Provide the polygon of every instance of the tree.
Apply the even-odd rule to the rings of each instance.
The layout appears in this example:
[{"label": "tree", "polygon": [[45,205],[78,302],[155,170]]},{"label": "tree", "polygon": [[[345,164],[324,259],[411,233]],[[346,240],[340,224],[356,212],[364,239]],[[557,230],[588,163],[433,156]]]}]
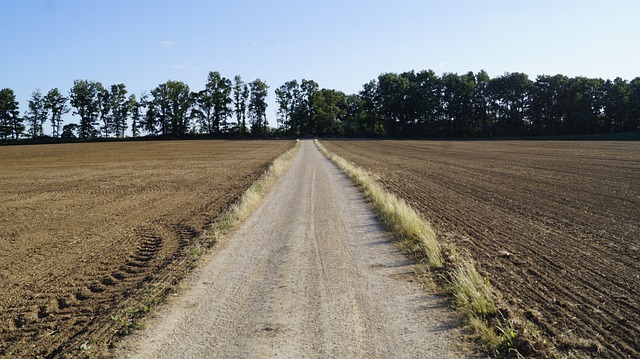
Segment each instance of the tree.
[{"label": "tree", "polygon": [[361,96],[356,94],[345,95],[345,111],[341,131],[345,136],[352,137],[356,136],[365,137],[370,136],[366,129],[365,118],[363,108],[363,100]]},{"label": "tree", "polygon": [[148,109],[147,116],[149,116],[147,120],[147,124],[154,124],[159,123],[161,127],[161,132],[163,135],[170,134],[177,137],[181,136],[187,133],[190,125],[189,111],[192,107],[192,97],[188,85],[183,82],[170,80],[160,85],[150,92],[153,96],[153,102]]},{"label": "tree", "polygon": [[111,94],[107,88],[101,87],[98,91],[98,98],[99,118],[103,125],[100,128],[104,138],[110,137],[113,132],[114,126],[113,121],[112,110],[112,103]]},{"label": "tree", "polygon": [[532,133],[538,135],[552,135],[560,133],[565,115],[563,105],[566,101],[569,78],[563,75],[547,76],[549,75],[541,75],[536,78],[531,91],[531,97],[529,110],[530,112],[529,116],[532,120]]},{"label": "tree", "polygon": [[[131,125],[132,137],[136,138],[140,136],[141,124],[142,120],[141,111],[141,104],[137,100],[135,94],[131,94],[128,99],[126,105],[128,107],[128,111],[131,115],[132,122]],[[141,98],[145,95],[143,94]]]},{"label": "tree", "polygon": [[87,80],[75,80],[70,93],[70,103],[75,108],[74,115],[80,115],[80,121],[78,134],[80,138],[93,138],[98,136],[98,132],[94,127],[98,125],[98,121],[101,113],[101,104],[100,99],[104,97],[104,89],[101,83]]},{"label": "tree", "polygon": [[371,81],[363,85],[363,89],[359,93],[360,98],[362,101],[362,112],[363,120],[362,127],[364,132],[376,136],[384,136],[386,134],[381,114],[380,106],[379,83],[375,80],[371,80]]},{"label": "tree", "polygon": [[200,133],[212,134],[215,132],[217,132],[214,125],[214,120],[213,116],[214,108],[213,99],[207,88],[197,93],[193,94],[195,107],[193,111],[193,115],[196,119],[200,129]]},{"label": "tree", "polygon": [[525,73],[505,73],[504,75],[497,78],[492,79],[489,84],[489,89],[491,101],[491,110],[497,121],[500,129],[499,135],[505,136],[522,135],[526,133],[527,128],[530,124],[531,120],[528,118],[530,101],[533,87],[533,83]]},{"label": "tree", "polygon": [[640,131],[640,77],[635,77],[629,84],[630,91],[629,104],[629,122],[624,130],[635,131]]},{"label": "tree", "polygon": [[80,128],[81,127],[74,123],[70,123],[63,126],[62,135],[61,133],[61,138],[66,139],[73,139],[77,138],[77,134]]},{"label": "tree", "polygon": [[39,88],[32,93],[32,96],[28,103],[28,109],[25,114],[25,119],[29,126],[29,136],[32,138],[36,138],[44,136],[43,127],[44,122],[47,120],[47,111],[45,108],[45,100]]},{"label": "tree", "polygon": [[233,89],[234,111],[235,112],[238,131],[241,134],[247,134],[246,119],[247,105],[249,98],[249,86],[245,83],[243,81],[240,75],[236,75],[234,78]]},{"label": "tree", "polygon": [[207,82],[203,91],[198,92],[195,96],[195,101],[196,107],[194,111],[194,115],[198,120],[201,132],[211,134],[229,131],[228,119],[231,115],[233,111],[231,107],[233,101],[231,97],[232,89],[232,84],[231,80],[221,76],[219,72],[209,72]]},{"label": "tree", "polygon": [[15,95],[13,90],[9,88],[0,89],[0,137],[5,140],[12,139],[19,139],[24,130],[23,120],[19,115],[19,105],[15,98]]},{"label": "tree", "polygon": [[415,74],[415,85],[410,88],[416,93],[411,95],[411,99],[415,104],[413,105],[416,118],[416,131],[412,133],[424,136],[439,136],[443,135],[438,130],[437,126],[441,119],[442,115],[442,82],[432,69],[427,71],[421,71]]},{"label": "tree", "polygon": [[461,137],[466,136],[470,128],[474,127],[473,123],[475,119],[474,103],[477,96],[477,88],[473,71],[466,74],[460,75],[453,73],[447,73],[442,75],[443,97],[443,126],[440,132],[447,137]]},{"label": "tree", "polygon": [[584,77],[577,77],[569,79],[563,100],[561,103],[561,111],[563,115],[562,134],[577,135],[590,134],[595,133],[602,116],[603,110],[603,95],[604,81],[600,79],[591,79]]},{"label": "tree", "polygon": [[342,127],[342,120],[346,113],[346,95],[342,92],[330,89],[321,89],[314,94],[312,100],[314,111],[314,116],[313,121],[315,124],[315,130],[314,135],[319,136],[328,136],[340,134]]},{"label": "tree", "polygon": [[312,100],[316,92],[319,91],[319,86],[315,81],[311,80],[302,79],[300,87],[300,96],[299,101],[293,114],[292,120],[300,135],[309,135],[315,133],[315,123],[313,122],[314,116],[314,110]]},{"label": "tree", "polygon": [[287,134],[296,136],[300,135],[300,129],[298,124],[294,122],[296,112],[301,100],[301,91],[297,80],[292,80],[287,82],[275,90],[277,105],[278,103],[277,120],[280,128]]},{"label": "tree", "polygon": [[268,124],[266,114],[267,105],[266,101],[269,86],[259,78],[249,84],[250,90],[250,95],[248,109],[251,126],[251,132],[255,135],[263,135],[267,133],[268,129]]},{"label": "tree", "polygon": [[393,137],[402,135],[403,129],[407,123],[410,116],[407,106],[406,100],[410,86],[410,82],[406,77],[402,77],[394,73],[385,73],[378,76],[379,106],[379,110],[385,126],[385,131],[388,135]]},{"label": "tree", "polygon": [[139,107],[141,112],[143,112],[144,116],[142,116],[140,125],[141,129],[151,136],[155,136],[161,133],[160,126],[160,117],[159,112],[158,105],[155,99],[150,97],[146,92],[141,97],[139,103]]},{"label": "tree", "polygon": [[52,136],[57,139],[60,135],[60,129],[62,122],[62,116],[70,111],[70,109],[67,104],[68,98],[64,97],[59,91],[58,88],[52,88],[47,94],[44,99],[44,105],[45,109],[49,112],[50,120],[52,128]]},{"label": "tree", "polygon": [[125,132],[128,127],[127,121],[129,114],[131,111],[131,105],[128,100],[126,86],[122,84],[112,85],[109,98],[110,102],[111,118],[111,125],[112,127],[109,133],[113,133],[117,138],[124,138]]},{"label": "tree", "polygon": [[470,124],[468,136],[479,136],[484,137],[490,135],[489,128],[496,121],[490,116],[489,107],[490,109],[489,98],[489,90],[490,78],[488,74],[485,70],[481,70],[476,75],[475,80],[476,90],[473,102],[473,116],[475,120]]}]

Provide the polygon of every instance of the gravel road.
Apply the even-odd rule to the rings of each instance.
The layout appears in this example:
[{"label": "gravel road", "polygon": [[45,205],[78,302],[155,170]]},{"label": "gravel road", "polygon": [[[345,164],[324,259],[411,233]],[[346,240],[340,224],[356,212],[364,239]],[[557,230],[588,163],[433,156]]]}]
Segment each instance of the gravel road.
[{"label": "gravel road", "polygon": [[115,354],[119,357],[142,358],[267,358],[463,358],[456,340],[459,335],[442,300],[425,292],[413,278],[412,265],[391,243],[389,236],[380,225],[358,191],[336,166],[322,156],[311,141],[303,141],[288,170],[276,182],[258,209],[233,234],[222,240],[205,261],[185,282],[183,290],[148,319],[145,328],[123,341]]}]

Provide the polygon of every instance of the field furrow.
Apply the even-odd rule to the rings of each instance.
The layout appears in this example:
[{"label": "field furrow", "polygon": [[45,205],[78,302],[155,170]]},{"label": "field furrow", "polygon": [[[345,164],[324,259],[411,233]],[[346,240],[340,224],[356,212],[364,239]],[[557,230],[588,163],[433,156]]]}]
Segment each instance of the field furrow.
[{"label": "field furrow", "polygon": [[562,352],[569,355],[611,358],[634,357],[640,355],[640,309],[640,240],[640,145],[636,142],[544,142],[504,141],[482,142],[412,141],[322,141],[329,150],[372,172],[387,189],[405,199],[439,230],[441,240],[451,242],[474,258],[481,272],[499,292],[503,300],[521,312],[545,332]]},{"label": "field furrow", "polygon": [[158,142],[96,143],[0,147],[0,284],[0,357],[52,357],[63,354],[75,356],[107,347],[118,333],[129,330],[131,317],[145,311],[190,268],[190,263],[207,243],[202,235],[205,228],[259,176],[273,159],[293,145],[293,141],[166,141]]}]

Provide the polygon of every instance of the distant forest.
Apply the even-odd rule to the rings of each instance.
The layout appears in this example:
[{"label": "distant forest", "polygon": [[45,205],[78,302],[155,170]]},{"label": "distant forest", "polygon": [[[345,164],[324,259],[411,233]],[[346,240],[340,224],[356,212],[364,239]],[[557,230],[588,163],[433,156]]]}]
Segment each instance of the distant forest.
[{"label": "distant forest", "polygon": [[[286,136],[424,138],[459,138],[586,135],[593,134],[609,134],[640,131],[640,76],[629,82],[620,78],[609,80],[595,78],[539,75],[534,82],[524,73],[508,73],[492,78],[484,71],[463,74],[445,73],[438,77],[433,70],[385,73],[365,84],[358,94],[346,94],[337,90],[321,88],[313,80],[289,81],[275,89],[277,108],[276,128],[269,126],[266,115],[269,86],[260,79],[247,83],[239,76],[229,79],[210,71],[204,89],[194,92],[182,81],[169,81],[138,97],[128,94],[125,84],[117,84],[107,87],[96,81],[76,80],[66,97],[56,87],[45,94],[34,90],[22,117],[13,90],[7,88],[0,90],[0,140],[18,140],[28,138],[78,138],[82,139],[154,136],[179,137],[198,134],[217,136]],[[78,119],[78,123],[63,123],[63,115],[70,112]],[[44,135],[43,126],[49,122],[52,135]]]}]

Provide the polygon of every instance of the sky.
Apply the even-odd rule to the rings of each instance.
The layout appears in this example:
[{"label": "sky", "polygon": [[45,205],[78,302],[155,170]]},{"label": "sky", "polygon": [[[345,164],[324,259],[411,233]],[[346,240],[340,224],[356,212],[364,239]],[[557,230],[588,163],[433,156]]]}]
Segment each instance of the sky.
[{"label": "sky", "polygon": [[[508,72],[524,72],[533,80],[538,75],[584,76],[611,79],[618,77],[629,80],[640,76],[640,0],[581,1],[567,0],[315,0],[174,0],[1,0],[0,5],[0,88],[13,88],[23,114],[32,92],[38,88],[44,93],[55,87],[66,95],[76,79],[98,81],[105,85],[124,83],[129,92],[137,95],[169,80],[184,81],[193,91],[202,90],[209,71],[218,71],[228,79],[240,74],[247,83],[259,77],[270,85],[268,120],[273,127],[276,121],[275,89],[290,80],[313,79],[323,88],[332,88],[349,94],[359,92],[363,85],[383,73],[430,69],[439,74],[486,70],[492,78]],[[64,123],[79,121],[69,114]]]}]

